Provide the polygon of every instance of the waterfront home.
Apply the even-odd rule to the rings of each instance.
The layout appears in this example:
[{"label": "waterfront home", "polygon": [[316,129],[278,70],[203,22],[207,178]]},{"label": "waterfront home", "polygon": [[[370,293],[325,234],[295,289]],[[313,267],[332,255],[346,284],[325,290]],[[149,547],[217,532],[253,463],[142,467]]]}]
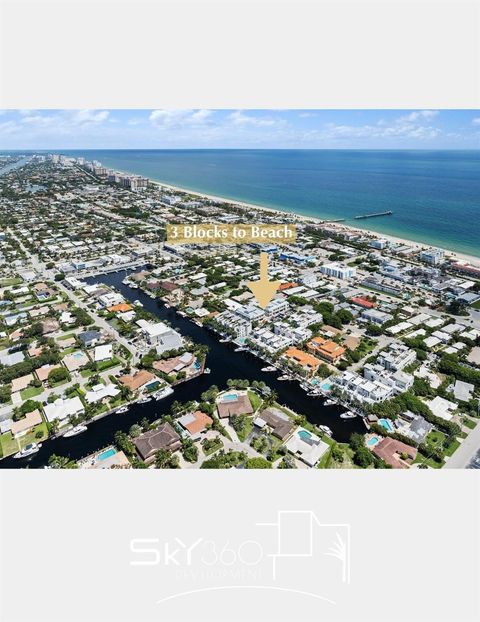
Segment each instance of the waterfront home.
[{"label": "waterfront home", "polygon": [[67,369],[71,372],[75,371],[87,365],[90,361],[89,357],[85,353],[80,350],[76,350],[76,351],[68,355],[63,358],[63,363]]},{"label": "waterfront home", "polygon": [[307,343],[307,349],[311,352],[330,363],[335,364],[345,353],[345,348],[333,341],[322,338],[317,336]]},{"label": "waterfront home", "polygon": [[305,352],[294,347],[290,347],[284,354],[283,357],[288,361],[295,363],[299,365],[306,371],[312,376],[318,369],[321,363],[321,361],[314,356]]},{"label": "waterfront home", "polygon": [[111,383],[106,385],[99,383],[90,390],[85,393],[84,397],[87,403],[96,403],[104,400],[108,398],[113,398],[117,396],[120,392],[119,388],[115,384]]},{"label": "waterfront home", "polygon": [[270,428],[272,434],[283,441],[290,435],[295,426],[291,419],[282,411],[275,407],[271,407],[262,411],[255,419],[253,423],[257,427],[263,429],[266,427]]},{"label": "waterfront home", "polygon": [[299,427],[286,442],[285,446],[289,452],[309,466],[314,467],[322,457],[329,450],[329,445],[323,441],[316,435],[309,431],[301,427]]},{"label": "waterfront home", "polygon": [[146,370],[139,370],[133,375],[126,375],[118,377],[118,382],[130,389],[133,392],[143,387],[149,383],[156,378],[154,374]]},{"label": "waterfront home", "polygon": [[220,418],[225,418],[238,415],[251,414],[254,412],[253,408],[247,393],[238,391],[229,391],[218,397],[216,405],[218,414]]},{"label": "waterfront home", "polygon": [[407,444],[392,438],[386,437],[374,445],[372,450],[375,455],[394,468],[409,468],[410,464],[417,457],[417,449]]},{"label": "waterfront home", "polygon": [[197,410],[197,411],[190,413],[184,415],[178,419],[178,423],[184,428],[193,440],[200,438],[201,434],[212,425],[213,419],[204,412]]},{"label": "waterfront home", "polygon": [[17,421],[13,421],[10,430],[12,435],[15,440],[24,436],[35,428],[35,426],[41,424],[43,421],[41,414],[37,408],[31,412],[27,413],[23,418]]},{"label": "waterfront home", "polygon": [[188,352],[186,352],[180,356],[174,357],[164,360],[155,361],[153,364],[153,368],[158,371],[160,371],[168,375],[173,373],[177,373],[191,366],[196,360],[194,355]]},{"label": "waterfront home", "polygon": [[65,399],[59,398],[52,403],[46,404],[43,408],[46,419],[50,423],[56,419],[61,423],[62,423],[71,416],[77,416],[84,413],[84,408],[83,404],[78,396]]},{"label": "waterfront home", "polygon": [[171,425],[167,422],[162,424],[156,429],[147,432],[134,439],[135,446],[140,458],[148,464],[155,460],[155,454],[158,450],[163,449],[169,450],[173,453],[181,447],[181,439],[179,435]]}]

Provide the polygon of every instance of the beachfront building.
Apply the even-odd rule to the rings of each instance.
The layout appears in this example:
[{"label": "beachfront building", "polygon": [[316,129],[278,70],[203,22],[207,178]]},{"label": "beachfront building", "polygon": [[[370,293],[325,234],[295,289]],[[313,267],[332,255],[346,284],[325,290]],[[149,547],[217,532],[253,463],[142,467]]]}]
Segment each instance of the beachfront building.
[{"label": "beachfront building", "polygon": [[431,248],[431,249],[426,250],[419,252],[419,259],[427,264],[437,266],[445,261],[445,254],[444,250]]}]

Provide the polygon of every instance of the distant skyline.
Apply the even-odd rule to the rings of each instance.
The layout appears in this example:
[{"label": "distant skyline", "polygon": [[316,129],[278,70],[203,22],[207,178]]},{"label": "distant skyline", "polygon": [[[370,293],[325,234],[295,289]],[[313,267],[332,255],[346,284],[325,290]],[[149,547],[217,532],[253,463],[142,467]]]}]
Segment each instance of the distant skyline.
[{"label": "distant skyline", "polygon": [[480,110],[211,110],[201,109],[179,110],[103,110],[0,110],[0,150],[55,149],[183,149],[234,148],[349,149],[480,149]]}]

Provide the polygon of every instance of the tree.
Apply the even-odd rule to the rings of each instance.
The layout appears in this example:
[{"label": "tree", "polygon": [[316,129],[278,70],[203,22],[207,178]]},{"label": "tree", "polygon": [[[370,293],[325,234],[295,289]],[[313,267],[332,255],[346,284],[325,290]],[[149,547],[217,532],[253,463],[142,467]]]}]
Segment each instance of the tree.
[{"label": "tree", "polygon": [[270,462],[264,458],[260,457],[255,457],[253,458],[249,458],[246,463],[246,468],[249,469],[268,469],[272,468],[272,466]]},{"label": "tree", "polygon": [[363,446],[364,447],[358,447],[353,455],[353,459],[354,463],[363,468],[366,468],[374,463],[374,458],[371,452],[367,448]]},{"label": "tree", "polygon": [[142,434],[142,428],[141,426],[137,424],[134,424],[130,427],[129,434],[132,438],[136,438]]},{"label": "tree", "polygon": [[70,375],[67,369],[63,367],[52,369],[48,375],[48,382],[50,386],[57,384],[64,381],[70,381],[71,379]]},{"label": "tree", "polygon": [[48,460],[48,466],[53,469],[75,469],[79,467],[76,462],[67,457],[59,456],[53,453]]},{"label": "tree", "polygon": [[157,468],[162,469],[171,469],[178,468],[179,460],[178,462],[178,457],[173,455],[169,450],[165,449],[159,449],[155,454],[155,464]]}]

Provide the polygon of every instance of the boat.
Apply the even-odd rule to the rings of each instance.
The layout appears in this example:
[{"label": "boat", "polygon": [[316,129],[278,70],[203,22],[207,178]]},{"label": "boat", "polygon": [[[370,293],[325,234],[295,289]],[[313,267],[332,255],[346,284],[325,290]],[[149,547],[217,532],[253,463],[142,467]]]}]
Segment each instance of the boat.
[{"label": "boat", "polygon": [[130,283],[130,287],[134,289],[138,289],[138,285],[134,283],[132,283],[131,285]]},{"label": "boat", "polygon": [[326,399],[323,405],[325,406],[329,406],[337,404],[336,400],[329,398],[330,399]]},{"label": "boat", "polygon": [[203,372],[205,374],[210,374],[211,372],[210,368],[205,368]]},{"label": "boat", "polygon": [[330,436],[332,435],[332,431],[329,427],[324,425],[320,425],[319,428],[325,433]]},{"label": "boat", "polygon": [[242,352],[246,351],[246,348],[244,347],[237,347],[239,348],[235,348],[234,352]]},{"label": "boat", "polygon": [[150,396],[145,396],[137,401],[138,404],[142,404],[150,402],[152,399],[152,397]]},{"label": "boat", "polygon": [[170,308],[170,304],[169,304],[165,302],[164,305],[165,308]]},{"label": "boat", "polygon": [[122,284],[127,285],[131,284],[130,283],[128,279],[126,278],[122,280]]},{"label": "boat", "polygon": [[115,412],[119,414],[125,413],[129,410],[129,406],[125,405],[127,406],[123,406],[116,410]]},{"label": "boat", "polygon": [[349,419],[354,418],[358,415],[357,414],[351,411],[349,411],[340,415],[340,418],[345,419]]},{"label": "boat", "polygon": [[287,375],[282,375],[277,378],[277,380],[281,381],[285,381],[290,380],[289,376]]},{"label": "boat", "polygon": [[69,438],[67,437],[72,437],[84,432],[88,429],[87,426],[83,425],[78,425],[73,427],[64,434],[63,436]]},{"label": "boat", "polygon": [[272,366],[262,367],[261,370],[263,372],[272,372],[276,371],[276,367]]},{"label": "boat", "polygon": [[321,393],[320,393],[317,391],[311,391],[306,394],[310,397],[321,397]]},{"label": "boat", "polygon": [[17,459],[27,457],[36,453],[37,453],[42,446],[42,444],[37,444],[35,442],[28,444],[22,449],[13,456],[13,458]]},{"label": "boat", "polygon": [[158,401],[172,394],[173,394],[174,390],[169,386],[167,386],[156,393],[154,397]]},{"label": "boat", "polygon": [[143,307],[143,305],[140,300],[136,299],[133,304],[136,306]]},{"label": "boat", "polygon": [[228,343],[230,340],[226,338],[222,338],[224,339],[220,339],[219,342],[222,343]]},{"label": "boat", "polygon": [[178,314],[182,317],[186,317],[186,313],[182,311],[177,311]]}]

